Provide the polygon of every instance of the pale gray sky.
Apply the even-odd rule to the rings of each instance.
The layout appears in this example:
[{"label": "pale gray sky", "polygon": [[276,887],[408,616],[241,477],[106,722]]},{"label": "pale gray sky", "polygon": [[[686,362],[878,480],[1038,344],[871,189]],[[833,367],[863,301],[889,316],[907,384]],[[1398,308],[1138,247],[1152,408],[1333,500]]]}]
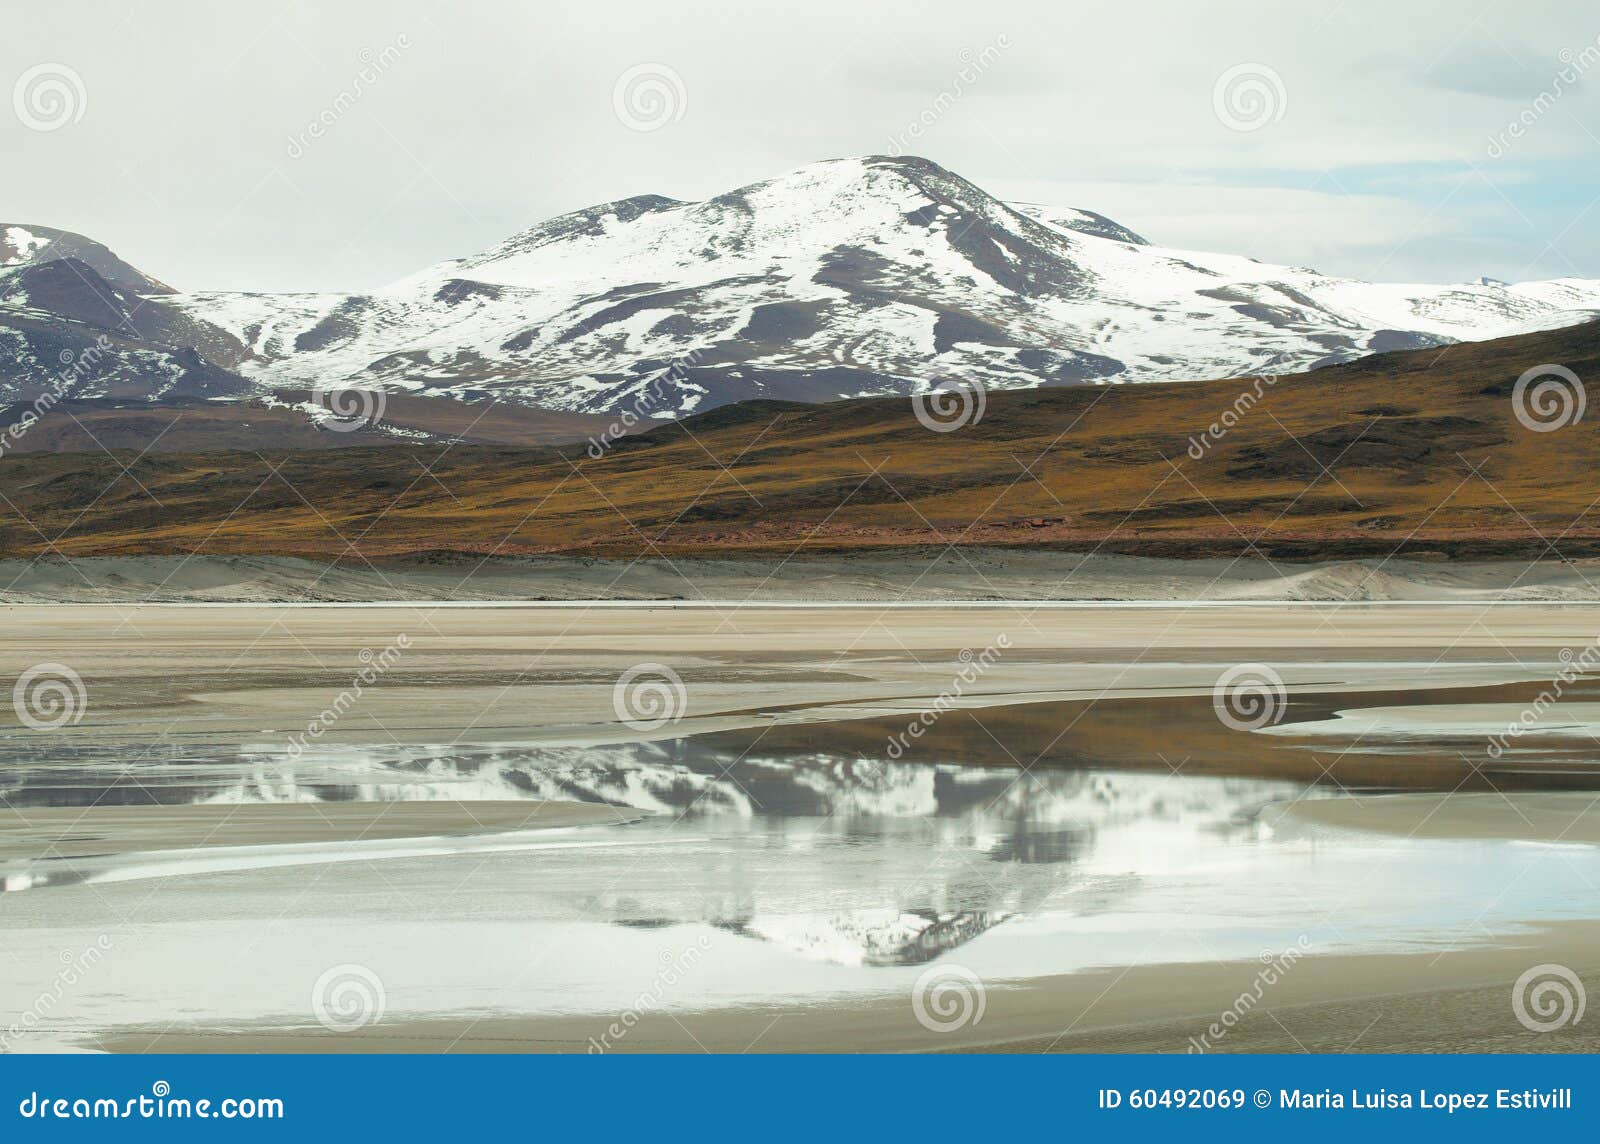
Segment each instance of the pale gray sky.
[{"label": "pale gray sky", "polygon": [[[1004,197],[1082,206],[1107,214],[1163,244],[1222,250],[1379,280],[1600,276],[1600,11],[1588,0],[1189,3],[811,0],[803,4],[615,0],[603,5],[489,2],[103,2],[9,3],[0,74],[13,106],[0,116],[0,218],[79,230],[179,288],[364,289],[481,248],[555,213],[637,193],[701,199],[818,159],[899,149],[926,155]],[[618,78],[638,67],[667,79],[668,121],[652,131],[633,130],[613,106]],[[1238,77],[1232,103],[1220,77]]]}]

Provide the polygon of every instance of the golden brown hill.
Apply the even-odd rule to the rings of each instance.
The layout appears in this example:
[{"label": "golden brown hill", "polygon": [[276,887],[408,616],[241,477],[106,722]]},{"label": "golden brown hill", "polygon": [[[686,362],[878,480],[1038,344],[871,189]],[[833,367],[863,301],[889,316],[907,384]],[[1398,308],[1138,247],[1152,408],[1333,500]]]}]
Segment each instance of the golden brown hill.
[{"label": "golden brown hill", "polygon": [[1513,387],[1530,368],[1558,364],[1582,379],[1600,379],[1600,324],[1380,357],[1281,379],[991,393],[982,419],[949,433],[925,429],[908,399],[869,399],[815,406],[760,402],[731,406],[600,449],[447,447],[157,454],[19,454],[0,459],[0,554],[263,553],[368,559],[439,552],[645,554],[790,552],[933,544],[1030,545],[1160,555],[1382,556],[1398,551],[1480,555],[1573,556],[1597,552],[1600,436],[1589,417],[1540,433],[1519,420]]}]

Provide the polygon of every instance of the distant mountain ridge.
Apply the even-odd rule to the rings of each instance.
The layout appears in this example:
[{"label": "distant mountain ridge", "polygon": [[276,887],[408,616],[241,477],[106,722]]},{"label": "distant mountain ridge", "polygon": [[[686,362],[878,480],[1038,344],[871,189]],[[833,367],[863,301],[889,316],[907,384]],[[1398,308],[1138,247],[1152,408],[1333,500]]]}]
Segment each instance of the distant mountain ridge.
[{"label": "distant mountain ridge", "polygon": [[92,268],[97,274],[121,288],[140,294],[171,294],[177,292],[173,288],[145,274],[124,261],[103,245],[82,235],[47,227],[0,222],[0,269],[9,269],[66,259],[76,259]]},{"label": "distant mountain ridge", "polygon": [[1385,351],[1496,337],[1568,324],[1600,313],[1600,280],[1571,279],[1519,284],[1375,285],[1233,256],[1166,249],[1094,212],[1005,203],[927,159],[879,156],[821,162],[697,203],[644,194],[545,220],[477,254],[437,264],[375,292],[348,294],[176,293],[81,235],[15,225],[0,227],[0,400],[25,399],[59,373],[54,361],[104,334],[114,342],[104,373],[70,383],[80,398],[240,397],[284,387],[377,389],[476,402],[488,399],[559,411],[679,416],[749,399],[816,401],[918,392],[947,379],[1002,389],[1115,382],[1195,380],[1260,372],[1286,373]]},{"label": "distant mountain ridge", "polygon": [[[1600,377],[1600,321],[1492,341],[1382,354],[1265,384],[1230,379],[1177,385],[1050,388],[989,394],[983,416],[946,432],[929,431],[920,404],[896,396],[810,404],[763,400],[724,406],[626,437],[599,451],[584,443],[535,448],[421,442],[366,450],[244,447],[234,452],[148,452],[141,458],[43,451],[4,457],[9,515],[0,513],[0,551],[10,556],[261,555],[339,561],[466,559],[541,557],[786,559],[797,554],[881,553],[886,568],[896,552],[984,547],[1160,556],[1375,561],[1373,566],[1321,574],[1305,590],[1349,598],[1393,596],[1382,565],[1392,555],[1533,560],[1600,556],[1600,526],[1592,483],[1581,478],[1600,456],[1600,422],[1581,416],[1581,392],[1531,394],[1523,380],[1533,363],[1563,362],[1576,378]],[[434,401],[471,419],[484,409]],[[973,597],[989,594],[982,574],[966,586]],[[417,399],[390,394],[392,408]]]}]

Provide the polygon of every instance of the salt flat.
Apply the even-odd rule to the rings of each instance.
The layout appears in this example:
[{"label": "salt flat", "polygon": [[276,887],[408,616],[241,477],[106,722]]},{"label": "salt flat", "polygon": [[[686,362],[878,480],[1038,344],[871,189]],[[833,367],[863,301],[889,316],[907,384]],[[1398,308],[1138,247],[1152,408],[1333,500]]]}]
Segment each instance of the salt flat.
[{"label": "salt flat", "polygon": [[[909,610],[812,607],[471,608],[251,605],[195,609],[177,605],[10,605],[0,608],[0,676],[18,677],[42,661],[62,664],[82,678],[86,700],[77,722],[48,732],[54,745],[85,739],[287,741],[334,702],[342,711],[316,738],[328,742],[450,741],[606,742],[783,722],[848,719],[911,709],[948,692],[960,674],[976,675],[960,688],[960,703],[981,705],[1211,691],[1220,670],[1244,660],[1270,660],[1288,687],[1358,690],[1533,680],[1554,674],[1558,649],[1586,642],[1600,627],[1600,605],[1520,603],[1478,608],[1399,604],[1371,607],[1266,605],[1105,607],[1092,609],[927,607]],[[624,671],[657,664],[682,682],[669,722],[645,730],[618,717],[613,687]],[[15,712],[0,707],[0,724],[27,734]],[[340,702],[361,679],[359,701]]]},{"label": "salt flat", "polygon": [[[1225,1047],[1526,1048],[1505,998],[1522,968],[1556,960],[1582,978],[1600,972],[1592,893],[1600,874],[1589,788],[1600,782],[1582,746],[1554,736],[1493,764],[1461,736],[1484,729],[1451,711],[1514,712],[1540,693],[1600,627],[1600,604],[1560,603],[1322,605],[1257,602],[1077,607],[576,606],[8,605],[0,608],[0,679],[49,666],[75,706],[53,728],[2,705],[0,865],[8,946],[26,969],[0,986],[0,1007],[20,1011],[51,987],[60,950],[105,949],[104,958],[34,1031],[34,1047],[126,1050],[583,1051],[680,957],[695,954],[653,1015],[610,1049],[1132,1049],[1178,1051],[1253,981],[1260,951],[1308,951]],[[947,1034],[916,1020],[912,1000],[929,970],[968,972],[984,985],[988,1016]],[[387,1008],[355,1030],[333,1029],[306,1005],[318,981],[352,964],[381,985]],[[1246,666],[1279,682],[1276,735],[1230,724],[1213,708],[1219,677]],[[1411,733],[1326,740],[1330,719],[1404,705]],[[632,708],[621,683],[641,670],[665,708]],[[931,711],[939,715],[903,752],[890,744]],[[1593,1048],[1581,1028],[1551,1048]],[[1563,702],[1594,702],[1581,678]]]}]

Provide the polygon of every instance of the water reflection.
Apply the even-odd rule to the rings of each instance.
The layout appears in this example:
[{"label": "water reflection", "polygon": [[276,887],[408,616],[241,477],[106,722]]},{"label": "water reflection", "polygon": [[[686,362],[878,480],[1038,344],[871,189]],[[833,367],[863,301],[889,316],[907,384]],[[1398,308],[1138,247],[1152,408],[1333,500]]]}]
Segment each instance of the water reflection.
[{"label": "water reflection", "polygon": [[[637,930],[700,923],[812,958],[863,966],[918,965],[1040,908],[1052,895],[1080,880],[1074,869],[1087,860],[1123,851],[1175,853],[1198,838],[1253,832],[1255,811],[1270,801],[1302,794],[1304,784],[1071,769],[1015,770],[953,764],[887,763],[849,752],[810,751],[776,756],[688,738],[665,743],[583,748],[471,747],[329,748],[292,759],[276,748],[244,746],[230,756],[138,758],[84,751],[46,761],[5,760],[3,796],[15,807],[100,804],[545,799],[603,803],[652,811],[655,817],[627,830],[669,843],[692,831],[711,840],[698,856],[681,858],[696,874],[695,892],[653,892],[649,879],[634,875],[618,891],[586,892],[581,878],[564,897],[580,917]],[[12,889],[126,877],[132,864],[146,877],[248,868],[262,860],[262,846],[157,855],[34,861],[0,871]],[[392,856],[395,845],[370,845],[372,858]]]},{"label": "water reflection", "polygon": [[[512,918],[535,925],[597,924],[615,934],[700,925],[808,961],[860,967],[914,966],[996,934],[1027,965],[1105,964],[1110,953],[1031,945],[1040,926],[1057,935],[1097,918],[1137,929],[1142,918],[1197,911],[1244,942],[1287,929],[1296,910],[1312,911],[1313,879],[1337,902],[1363,877],[1357,855],[1342,873],[1306,842],[1285,847],[1258,818],[1262,806],[1286,799],[1341,796],[1349,785],[1380,789],[1594,785],[1594,761],[1567,753],[1518,760],[1509,772],[1481,773],[1449,746],[1412,741],[1332,754],[1316,745],[1227,729],[1203,697],[948,711],[906,760],[886,761],[885,746],[898,721],[882,720],[721,733],[661,743],[584,747],[398,745],[384,748],[327,746],[292,759],[275,743],[161,750],[64,749],[46,759],[0,748],[0,798],[13,807],[431,800],[562,800],[631,807],[654,815],[633,827],[576,829],[570,839],[483,837],[311,847],[213,847],[198,851],[0,862],[0,880],[8,890],[131,878],[261,874],[278,865],[478,856],[502,881]],[[1418,847],[1410,882],[1374,884],[1371,895],[1391,901],[1362,918],[1389,933],[1422,925],[1416,887],[1454,885],[1460,859]],[[1388,696],[1295,696],[1291,719],[1387,700]],[[1514,687],[1435,692],[1441,702],[1516,695]],[[1420,907],[1447,915],[1456,900],[1435,894]],[[1559,909],[1569,895],[1556,884],[1538,910]],[[1247,869],[1255,888],[1242,890],[1236,869]]]}]

